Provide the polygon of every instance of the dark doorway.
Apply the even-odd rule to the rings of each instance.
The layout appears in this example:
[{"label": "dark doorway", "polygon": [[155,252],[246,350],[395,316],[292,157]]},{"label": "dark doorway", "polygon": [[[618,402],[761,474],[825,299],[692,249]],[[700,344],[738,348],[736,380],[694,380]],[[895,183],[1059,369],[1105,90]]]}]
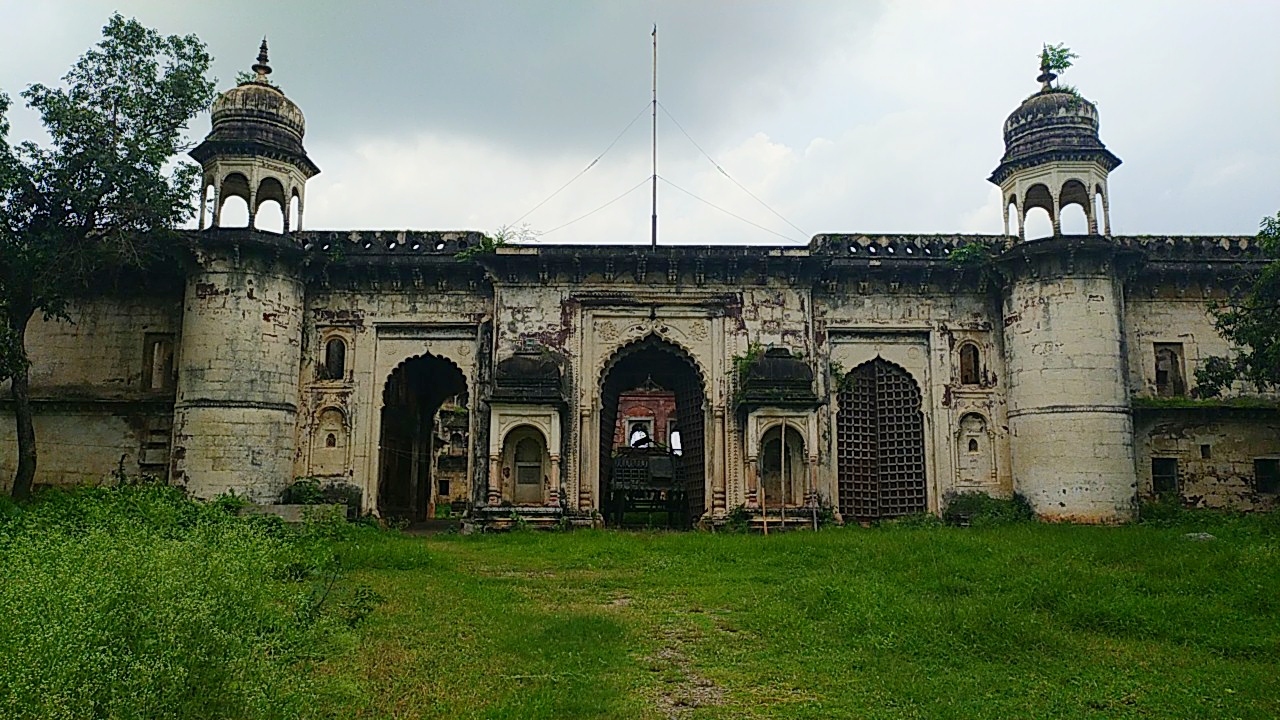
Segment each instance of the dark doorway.
[{"label": "dark doorway", "polygon": [[[705,511],[705,392],[701,377],[692,358],[678,346],[653,336],[620,349],[606,368],[601,383],[599,499],[606,523],[615,526],[629,524],[628,503],[636,501],[643,506],[660,506],[675,497],[682,507],[662,509],[670,526],[690,527]],[[617,446],[617,430],[620,419],[620,397],[630,394],[667,390],[675,397],[675,421],[679,428],[680,446],[678,454],[668,447],[638,448],[647,457],[641,462]],[[644,465],[643,472],[628,472],[628,477],[618,477],[615,488],[615,458],[622,458],[620,465]],[[638,524],[651,524],[648,518]]]},{"label": "dark doorway", "polygon": [[461,371],[447,360],[429,354],[412,358],[398,366],[389,376],[384,387],[379,450],[380,464],[378,494],[378,508],[382,516],[404,518],[414,521],[425,519],[433,488],[432,466],[436,453],[436,415],[446,399],[455,398],[454,402],[465,407],[467,399],[466,381]]},{"label": "dark doorway", "polygon": [[840,511],[847,518],[868,521],[927,511],[923,421],[920,388],[906,370],[880,357],[856,367],[843,378],[838,396],[837,435],[838,491]]}]

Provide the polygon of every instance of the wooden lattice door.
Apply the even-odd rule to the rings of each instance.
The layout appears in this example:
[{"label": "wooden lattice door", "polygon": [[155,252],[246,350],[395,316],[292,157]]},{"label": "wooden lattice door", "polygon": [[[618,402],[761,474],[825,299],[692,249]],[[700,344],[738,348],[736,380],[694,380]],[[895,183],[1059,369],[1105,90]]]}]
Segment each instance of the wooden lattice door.
[{"label": "wooden lattice door", "polygon": [[927,510],[923,421],[920,390],[908,372],[880,358],[856,367],[845,379],[838,396],[837,440],[838,499],[841,512],[845,517],[861,520],[888,518]]}]

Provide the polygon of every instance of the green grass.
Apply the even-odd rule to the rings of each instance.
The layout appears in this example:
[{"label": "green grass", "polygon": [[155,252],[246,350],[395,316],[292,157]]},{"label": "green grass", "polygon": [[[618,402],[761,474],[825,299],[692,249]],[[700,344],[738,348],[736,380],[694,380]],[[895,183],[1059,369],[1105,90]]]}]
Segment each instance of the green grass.
[{"label": "green grass", "polygon": [[[1058,718],[1280,718],[1280,514],[1246,517],[1186,510],[1173,503],[1144,506],[1144,524],[1124,527],[1079,527],[1015,522],[958,528],[918,522],[771,535],[589,531],[420,538],[327,519],[291,529],[271,520],[234,518],[221,507],[187,501],[171,488],[122,488],[51,495],[24,506],[0,502],[0,717],[11,718]],[[1210,532],[1214,540],[1187,539],[1188,532]]]},{"label": "green grass", "polygon": [[928,528],[846,529],[778,536],[596,532],[421,538],[369,533],[340,548],[354,579],[371,584],[387,600],[362,627],[353,652],[327,660],[320,670],[351,693],[337,714],[361,717],[610,718],[690,717],[1033,718],[1127,717],[1270,718],[1280,716],[1280,545],[1273,522],[1208,518],[1192,523],[1219,536],[1207,543],[1184,539],[1187,527],[1089,527],[1022,525],[980,529]]}]

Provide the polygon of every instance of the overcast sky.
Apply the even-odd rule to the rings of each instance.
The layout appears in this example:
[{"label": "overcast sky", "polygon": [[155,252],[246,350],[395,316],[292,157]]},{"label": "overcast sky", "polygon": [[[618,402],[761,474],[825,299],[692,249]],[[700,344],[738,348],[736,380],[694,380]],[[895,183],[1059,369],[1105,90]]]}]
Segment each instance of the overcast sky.
[{"label": "overcast sky", "polygon": [[[590,171],[524,220],[548,242],[648,243],[649,232],[651,34],[658,24],[659,70],[659,112],[660,243],[799,243],[820,232],[999,233],[1002,225],[998,190],[985,179],[1001,159],[1003,120],[1036,86],[1037,54],[1042,43],[1065,43],[1081,56],[1064,78],[1100,108],[1102,141],[1125,162],[1110,176],[1112,225],[1116,234],[1254,234],[1260,218],[1280,210],[1280,3],[1274,2],[814,2],[483,2],[349,2],[0,0],[0,88],[14,96],[32,82],[54,83],[91,44],[113,9],[167,33],[195,33],[209,45],[220,90],[253,62],[261,36],[269,36],[274,80],[308,117],[305,146],[323,172],[309,183],[305,225],[312,229],[496,229],[514,222],[598,157],[639,112],[644,115]],[[721,174],[680,131],[671,117],[734,179],[785,219],[781,219]],[[38,122],[15,109],[13,139],[37,136]],[[715,210],[677,187],[772,231],[776,235]],[[555,230],[632,189],[637,190],[583,220]],[[209,131],[205,114],[191,125],[193,140]]]}]

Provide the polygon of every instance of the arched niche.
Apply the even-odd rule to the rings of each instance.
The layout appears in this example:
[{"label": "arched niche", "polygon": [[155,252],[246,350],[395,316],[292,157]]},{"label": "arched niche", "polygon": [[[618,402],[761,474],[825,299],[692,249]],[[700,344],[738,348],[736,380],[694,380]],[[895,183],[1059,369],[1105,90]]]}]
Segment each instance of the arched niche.
[{"label": "arched niche", "polygon": [[996,477],[994,459],[994,438],[987,420],[982,414],[970,412],[961,416],[957,426],[955,445],[957,481],[958,486],[984,486],[996,484]]},{"label": "arched niche", "polygon": [[310,474],[320,476],[343,475],[348,471],[347,460],[349,441],[349,427],[345,413],[337,407],[329,406],[322,409],[317,413],[312,432]]},{"label": "arched niche", "polygon": [[343,336],[334,334],[326,337],[323,344],[323,354],[317,369],[318,379],[327,380],[342,380],[346,379],[347,361],[347,341]]},{"label": "arched niche", "polygon": [[768,428],[761,437],[759,454],[760,492],[759,504],[765,508],[798,507],[805,505],[808,498],[809,472],[805,440],[800,430],[790,424],[777,423]]},{"label": "arched niche", "polygon": [[976,343],[969,340],[960,344],[958,352],[959,358],[959,377],[961,385],[974,386],[981,385],[983,376],[982,369],[981,353]]},{"label": "arched niche", "polygon": [[529,425],[519,425],[506,433],[503,440],[502,461],[502,500],[517,505],[544,505],[548,503],[551,493],[551,460],[547,439],[539,429]]}]

